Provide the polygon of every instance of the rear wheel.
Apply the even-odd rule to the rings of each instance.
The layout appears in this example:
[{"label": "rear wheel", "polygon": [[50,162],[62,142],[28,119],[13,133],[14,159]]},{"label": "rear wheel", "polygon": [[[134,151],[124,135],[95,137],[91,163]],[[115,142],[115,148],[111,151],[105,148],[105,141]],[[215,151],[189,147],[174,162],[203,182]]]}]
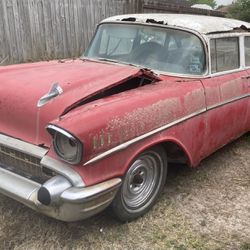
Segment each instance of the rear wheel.
[{"label": "rear wheel", "polygon": [[156,146],[152,148],[147,150],[138,156],[133,162],[129,168],[123,180],[123,183],[114,200],[112,204],[112,208],[115,215],[119,220],[124,221],[130,221],[139,217],[146,213],[156,202],[164,186],[166,180],[167,170],[167,162],[166,155],[162,147]]}]

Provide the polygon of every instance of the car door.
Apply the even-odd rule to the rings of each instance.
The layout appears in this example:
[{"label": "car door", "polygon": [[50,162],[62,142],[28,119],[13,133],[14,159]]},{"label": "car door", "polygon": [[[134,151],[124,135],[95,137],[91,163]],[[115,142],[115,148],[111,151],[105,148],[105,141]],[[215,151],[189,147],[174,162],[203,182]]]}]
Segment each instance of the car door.
[{"label": "car door", "polygon": [[248,91],[246,82],[247,74],[241,64],[242,60],[240,56],[240,38],[236,36],[234,37],[224,37],[214,38],[210,40],[211,62],[211,77],[202,80],[205,91],[206,97],[207,112],[206,115],[206,128],[205,143],[203,144],[202,153],[204,157],[208,155],[231,140],[237,137],[246,130],[248,111],[248,99],[246,96]]}]

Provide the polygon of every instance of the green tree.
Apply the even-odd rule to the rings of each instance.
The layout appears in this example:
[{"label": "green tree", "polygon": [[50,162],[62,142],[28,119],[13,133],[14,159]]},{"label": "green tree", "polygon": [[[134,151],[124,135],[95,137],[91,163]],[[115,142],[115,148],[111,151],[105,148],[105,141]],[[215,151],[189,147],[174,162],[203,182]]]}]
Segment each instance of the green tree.
[{"label": "green tree", "polygon": [[239,0],[230,8],[229,13],[229,17],[231,17],[245,21],[250,22],[250,0]]},{"label": "green tree", "polygon": [[217,5],[215,0],[188,0],[192,5],[197,4],[206,4],[210,6],[214,9],[216,5]]}]

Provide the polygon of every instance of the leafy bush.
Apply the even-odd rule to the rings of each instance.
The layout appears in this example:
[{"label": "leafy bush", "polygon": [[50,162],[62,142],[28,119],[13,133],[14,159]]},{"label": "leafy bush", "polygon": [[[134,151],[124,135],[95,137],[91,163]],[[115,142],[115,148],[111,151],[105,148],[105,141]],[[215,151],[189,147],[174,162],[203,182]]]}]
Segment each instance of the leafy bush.
[{"label": "leafy bush", "polygon": [[229,13],[229,17],[233,17],[233,18],[245,21],[250,22],[250,0],[239,0],[230,8]]}]

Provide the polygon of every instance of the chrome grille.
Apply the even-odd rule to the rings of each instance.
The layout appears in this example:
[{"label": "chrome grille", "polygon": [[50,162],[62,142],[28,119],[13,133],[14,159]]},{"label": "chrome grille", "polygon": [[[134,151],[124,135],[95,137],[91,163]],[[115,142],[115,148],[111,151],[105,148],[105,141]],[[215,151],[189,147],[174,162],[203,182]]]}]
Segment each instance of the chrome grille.
[{"label": "chrome grille", "polygon": [[54,174],[52,173],[51,173],[47,170],[48,173],[46,173],[40,164],[40,159],[36,157],[30,155],[10,148],[2,145],[0,145],[0,166],[10,171],[14,172],[27,178],[32,179],[41,183],[42,183],[49,179]]}]

